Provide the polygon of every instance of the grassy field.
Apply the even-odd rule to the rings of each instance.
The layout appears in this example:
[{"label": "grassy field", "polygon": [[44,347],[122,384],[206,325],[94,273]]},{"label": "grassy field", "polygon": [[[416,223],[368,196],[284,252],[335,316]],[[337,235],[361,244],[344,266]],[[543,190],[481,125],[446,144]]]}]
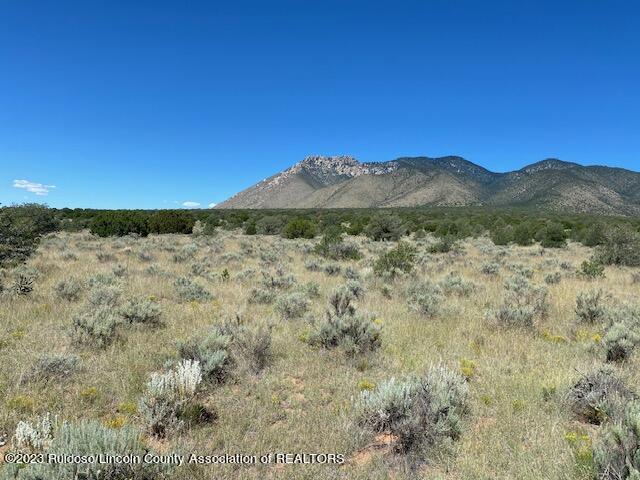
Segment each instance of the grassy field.
[{"label": "grassy field", "polygon": [[[601,288],[617,301],[635,303],[639,285],[632,282],[633,269],[607,266],[604,278],[589,280],[575,273],[592,250],[572,242],[564,250],[532,247],[496,247],[486,237],[464,241],[450,253],[428,254],[431,237],[407,240],[418,249],[414,270],[393,280],[374,276],[372,266],[379,254],[395,246],[356,237],[363,258],[356,261],[328,261],[310,251],[317,240],[286,240],[272,236],[246,236],[222,231],[216,236],[165,235],[142,238],[99,239],[83,233],[48,236],[26,265],[36,277],[32,292],[24,295],[5,295],[0,302],[0,426],[10,438],[18,422],[49,413],[69,422],[93,418],[114,429],[130,425],[144,432],[146,427],[137,407],[151,375],[177,356],[177,342],[204,335],[214,325],[239,316],[244,326],[271,328],[273,360],[257,374],[240,358],[225,383],[203,386],[196,397],[214,416],[158,439],[145,433],[144,444],[158,452],[265,454],[271,452],[343,454],[346,460],[342,465],[183,466],[174,468],[168,476],[178,479],[251,478],[319,478],[548,479],[592,479],[595,473],[574,438],[586,443],[598,436],[598,427],[580,422],[566,405],[565,393],[582,374],[606,362],[599,340],[604,332],[578,323],[574,311],[578,293]],[[388,378],[423,372],[431,365],[442,365],[467,376],[470,407],[461,437],[447,449],[430,449],[417,463],[394,451],[392,436],[371,434],[357,426],[355,409],[362,390],[373,388]],[[365,293],[356,302],[358,310],[372,313],[381,327],[381,347],[374,352],[349,358],[341,348],[326,349],[307,343],[312,317],[318,323],[324,316],[330,291],[345,282],[347,267],[351,277],[357,276]],[[103,349],[76,343],[71,335],[74,315],[84,307],[92,290],[109,284],[120,292],[120,303],[131,297],[150,298],[161,307],[162,326],[118,326],[118,339]],[[487,313],[502,303],[505,281],[519,271],[548,291],[549,313],[530,328],[509,327],[492,322]],[[471,284],[467,293],[444,292],[437,313],[430,318],[410,307],[406,293],[409,285],[424,278],[438,284],[452,272]],[[63,379],[33,378],[34,365],[45,353],[80,356],[79,368]],[[248,302],[252,289],[264,283],[263,272],[273,274],[277,268],[296,279],[291,286],[278,292],[274,301],[264,304]],[[297,318],[283,318],[277,299],[295,290],[305,291],[309,310]],[[213,295],[211,299],[190,302],[179,297],[175,283],[178,277],[192,278]],[[612,365],[633,389],[640,380],[637,356]],[[72,277],[82,285],[77,300],[59,297],[55,286]],[[497,273],[483,273],[484,264],[496,263]],[[558,272],[559,282],[547,284],[546,276]],[[326,264],[340,267],[340,272],[326,273]]]}]

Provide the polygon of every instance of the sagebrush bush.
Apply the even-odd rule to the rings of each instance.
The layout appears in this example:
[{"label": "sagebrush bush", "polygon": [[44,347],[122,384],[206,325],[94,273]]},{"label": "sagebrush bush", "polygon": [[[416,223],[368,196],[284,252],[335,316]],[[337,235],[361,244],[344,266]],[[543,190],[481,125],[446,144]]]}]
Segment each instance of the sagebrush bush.
[{"label": "sagebrush bush", "polygon": [[589,324],[594,324],[603,321],[607,310],[606,309],[605,300],[607,299],[607,295],[600,289],[583,292],[580,292],[576,298],[576,304],[575,311],[578,322]]},{"label": "sagebrush bush", "polygon": [[612,324],[608,329],[602,340],[602,345],[605,350],[607,361],[621,361],[627,359],[635,348],[640,342],[640,333],[638,325],[620,321]]},{"label": "sagebrush bush", "polygon": [[503,326],[520,327],[525,327],[529,328],[534,327],[537,321],[545,318],[548,313],[549,304],[547,298],[547,291],[544,287],[536,286],[530,283],[528,279],[521,275],[515,275],[506,280],[504,284],[505,290],[503,301],[496,311],[488,311],[486,317],[491,321]]},{"label": "sagebrush bush", "polygon": [[189,406],[190,402],[194,399],[202,379],[202,372],[199,362],[188,359],[181,362],[170,370],[152,374],[148,383],[146,391],[140,401],[138,409],[144,420],[151,435],[161,438],[165,437],[172,432],[179,430],[183,424],[181,417],[182,411]]},{"label": "sagebrush bush", "polygon": [[468,296],[475,291],[476,285],[472,282],[463,280],[458,274],[450,273],[439,282],[439,285],[443,293],[447,295],[454,294],[464,297]]},{"label": "sagebrush bush", "polygon": [[464,378],[459,374],[441,366],[429,368],[423,377],[410,377],[401,381],[392,378],[382,383],[374,390],[362,390],[357,409],[357,422],[368,430],[378,433],[389,433],[397,438],[397,450],[404,453],[440,445],[444,442],[458,439],[463,431],[463,420],[469,410],[468,403],[468,387]]},{"label": "sagebrush bush", "polygon": [[550,285],[559,284],[562,278],[562,274],[559,272],[554,272],[546,275],[545,274],[544,280],[546,284]]},{"label": "sagebrush bush", "polygon": [[87,299],[87,303],[94,308],[106,307],[104,308],[114,308],[119,305],[122,293],[121,289],[116,286],[109,286],[96,286],[90,290]]},{"label": "sagebrush bush", "polygon": [[266,288],[253,287],[249,292],[247,299],[248,303],[261,304],[268,304],[274,302],[277,294],[275,290]]},{"label": "sagebrush bush", "polygon": [[232,333],[219,326],[214,326],[207,334],[194,337],[184,342],[178,342],[178,354],[183,359],[198,362],[201,368],[203,380],[208,383],[213,384],[223,383],[230,377],[232,370],[236,363],[231,353],[231,346],[233,339]]},{"label": "sagebrush bush", "polygon": [[439,313],[443,299],[440,287],[427,280],[423,281],[412,282],[407,289],[407,298],[409,306],[423,315],[428,317],[432,317]]},{"label": "sagebrush bush", "polygon": [[597,438],[593,448],[593,459],[599,480],[632,480],[640,478],[640,402],[632,401],[627,404],[621,419],[603,426]]},{"label": "sagebrush bush", "polygon": [[[47,453],[64,456],[78,455],[82,456],[95,455],[136,455],[143,456],[150,449],[142,442],[142,436],[139,431],[126,425],[116,429],[107,427],[95,421],[83,421],[75,424],[65,422],[55,434],[52,444]],[[85,464],[82,469],[87,479],[98,480],[150,480],[166,478],[167,467],[143,462],[139,463],[97,463]],[[17,479],[22,480],[76,478],[80,470],[77,464],[69,463],[48,463],[50,464],[30,465],[26,470],[21,470]],[[28,472],[33,468],[34,472]]]},{"label": "sagebrush bush", "polygon": [[281,268],[277,268],[274,272],[270,272],[262,271],[262,285],[264,288],[276,290],[285,290],[290,288],[296,284],[297,282],[296,278],[292,275],[285,272],[285,270]]},{"label": "sagebrush bush", "polygon": [[120,321],[119,317],[115,315],[112,309],[107,306],[101,306],[82,311],[73,316],[73,323],[71,333],[72,339],[77,343],[102,348],[106,347],[113,343],[117,337],[117,327]]},{"label": "sagebrush bush", "polygon": [[328,349],[339,347],[343,349],[348,356],[367,353],[377,350],[381,345],[380,327],[374,322],[374,318],[370,315],[360,312],[356,312],[352,314],[340,316],[327,314],[326,319],[310,337],[309,342],[313,345],[318,345]]},{"label": "sagebrush bush", "polygon": [[68,301],[75,301],[79,299],[83,289],[85,288],[82,282],[74,278],[70,278],[57,283],[54,289],[55,292],[58,297]]},{"label": "sagebrush bush", "polygon": [[124,302],[118,309],[118,314],[123,318],[125,323],[132,325],[135,324],[149,326],[158,326],[162,324],[161,315],[162,317],[162,310],[159,304],[148,297],[131,298]]},{"label": "sagebrush bush", "polygon": [[81,361],[78,356],[71,354],[45,354],[39,357],[24,377],[24,381],[41,381],[45,382],[52,381],[58,382],[68,378],[80,369]]},{"label": "sagebrush bush", "polygon": [[202,302],[211,300],[214,296],[198,283],[186,277],[178,277],[174,283],[174,287],[179,298],[184,301],[191,301]]},{"label": "sagebrush bush", "polygon": [[34,422],[24,421],[18,421],[12,441],[13,447],[20,451],[42,451],[49,448],[53,440],[54,431],[56,426],[56,419],[51,417],[48,412],[37,418]]},{"label": "sagebrush bush", "polygon": [[234,343],[237,347],[240,356],[244,358],[249,369],[255,373],[260,372],[272,363],[274,356],[272,345],[272,339],[271,328],[261,326],[260,327],[248,329],[243,329],[234,337]]},{"label": "sagebrush bush", "polygon": [[568,399],[570,407],[574,414],[584,421],[595,424],[599,424],[609,419],[619,419],[622,405],[635,398],[635,394],[630,390],[622,380],[615,375],[613,369],[606,367],[601,367],[581,376],[569,390]]},{"label": "sagebrush bush", "polygon": [[482,265],[480,269],[481,273],[488,275],[496,275],[499,273],[501,266],[499,263],[495,262],[487,262]]},{"label": "sagebrush bush", "polygon": [[310,302],[305,294],[301,292],[293,292],[291,293],[282,295],[277,300],[275,304],[275,309],[283,319],[294,319],[302,317],[308,310],[310,306]]}]

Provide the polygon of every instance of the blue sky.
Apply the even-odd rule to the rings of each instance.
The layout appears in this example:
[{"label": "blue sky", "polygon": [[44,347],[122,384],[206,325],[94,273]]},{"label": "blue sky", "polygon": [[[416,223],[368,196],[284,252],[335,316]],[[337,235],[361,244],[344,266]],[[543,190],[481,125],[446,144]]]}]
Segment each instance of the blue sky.
[{"label": "blue sky", "polygon": [[400,156],[457,154],[497,172],[514,169],[550,156],[586,164],[604,164],[640,170],[640,5],[632,0],[520,1],[435,0],[409,1],[247,1],[213,2],[115,1],[40,2],[0,0],[0,203],[39,201],[58,207],[131,208],[171,208],[191,201],[207,207],[311,154],[350,154],[363,161],[389,160]]}]

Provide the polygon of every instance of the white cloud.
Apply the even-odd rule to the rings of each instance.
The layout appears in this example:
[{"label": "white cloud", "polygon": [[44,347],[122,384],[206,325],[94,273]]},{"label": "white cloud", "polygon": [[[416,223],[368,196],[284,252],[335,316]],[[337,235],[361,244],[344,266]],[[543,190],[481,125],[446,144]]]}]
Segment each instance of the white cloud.
[{"label": "white cloud", "polygon": [[208,207],[210,208],[214,208],[217,204],[218,203],[209,203]]},{"label": "white cloud", "polygon": [[56,188],[54,185],[43,185],[45,184],[31,182],[23,179],[24,180],[13,180],[13,187],[15,188],[24,189],[39,196],[47,196],[50,190]]},{"label": "white cloud", "polygon": [[192,201],[186,201],[182,203],[182,206],[190,208],[195,208],[200,207],[200,203]]}]

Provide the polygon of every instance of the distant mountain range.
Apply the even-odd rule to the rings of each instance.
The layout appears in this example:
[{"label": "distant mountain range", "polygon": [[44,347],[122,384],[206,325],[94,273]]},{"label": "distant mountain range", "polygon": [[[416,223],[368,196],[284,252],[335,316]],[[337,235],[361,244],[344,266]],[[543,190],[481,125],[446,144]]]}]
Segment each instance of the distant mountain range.
[{"label": "distant mountain range", "polygon": [[495,173],[457,156],[433,157],[404,157],[381,163],[362,163],[349,156],[309,156],[291,167],[262,181],[219,204],[216,208],[331,208],[376,207],[454,206],[536,207],[562,211],[634,216],[640,214],[640,173],[618,168],[602,166],[585,166],[556,159],[546,159],[513,172]]}]

